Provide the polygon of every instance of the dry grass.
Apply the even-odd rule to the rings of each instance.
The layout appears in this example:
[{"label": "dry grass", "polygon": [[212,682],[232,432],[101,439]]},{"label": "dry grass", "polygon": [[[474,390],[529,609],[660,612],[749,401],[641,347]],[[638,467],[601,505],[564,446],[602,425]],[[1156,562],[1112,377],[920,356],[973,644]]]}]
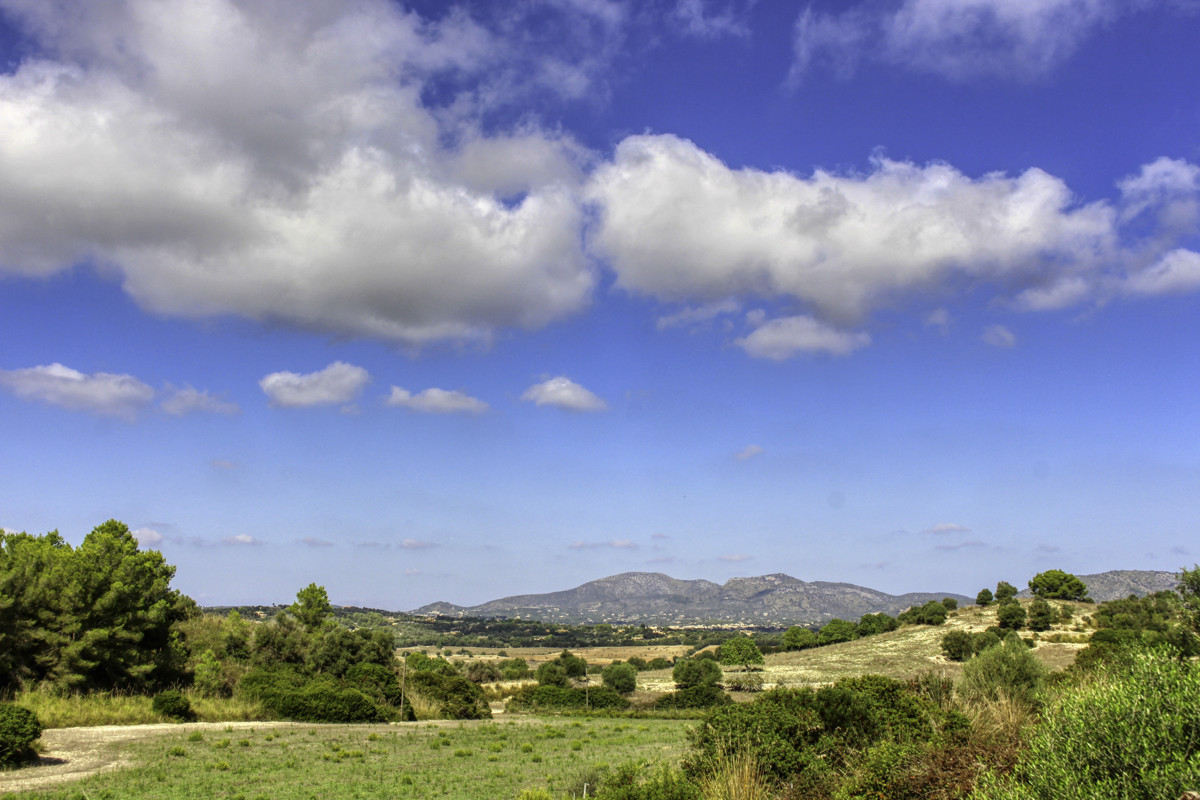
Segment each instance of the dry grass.
[{"label": "dry grass", "polygon": [[704,800],[767,800],[772,797],[771,787],[768,779],[756,759],[748,753],[742,751],[729,757],[714,773],[701,781],[701,793]]}]

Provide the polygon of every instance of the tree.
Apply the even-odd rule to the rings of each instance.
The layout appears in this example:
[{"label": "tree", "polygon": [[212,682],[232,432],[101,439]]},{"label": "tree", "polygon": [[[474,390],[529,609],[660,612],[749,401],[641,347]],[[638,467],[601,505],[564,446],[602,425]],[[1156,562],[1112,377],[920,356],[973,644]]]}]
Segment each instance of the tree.
[{"label": "tree", "polygon": [[536,677],[540,686],[552,686],[565,687],[569,684],[569,679],[566,671],[558,661],[556,660],[546,662],[540,665],[536,672]]},{"label": "tree", "polygon": [[719,659],[722,664],[728,666],[739,666],[746,668],[750,666],[763,664],[764,660],[761,652],[755,643],[749,636],[739,635],[725,641],[719,648]]},{"label": "tree", "polygon": [[949,659],[956,661],[967,661],[974,653],[974,640],[971,634],[961,629],[957,629],[949,632],[942,638],[941,645],[943,651]]},{"label": "tree", "polygon": [[899,621],[885,613],[868,613],[863,615],[856,627],[856,632],[859,637],[869,636],[894,630],[899,627]]},{"label": "tree", "polygon": [[716,662],[710,659],[680,659],[673,668],[672,677],[677,689],[685,689],[696,686],[710,686],[719,682],[722,677],[722,672]]},{"label": "tree", "polygon": [[998,609],[997,616],[998,626],[1003,629],[1017,630],[1024,626],[1027,617],[1025,609],[1015,601],[1003,605]]},{"label": "tree", "polygon": [[1018,591],[1014,586],[1005,581],[999,581],[997,585],[994,597],[997,604],[1003,605],[1009,602],[1014,602]]},{"label": "tree", "polygon": [[982,607],[988,606],[993,600],[993,593],[988,589],[984,587],[977,595],[975,603]]},{"label": "tree", "polygon": [[1077,601],[1083,601],[1087,599],[1088,591],[1086,586],[1077,576],[1057,569],[1053,569],[1035,575],[1029,582],[1029,587],[1034,596],[1045,599],[1055,599]]},{"label": "tree", "polygon": [[313,631],[320,627],[331,614],[331,607],[326,590],[323,586],[319,586],[312,582],[297,593],[297,599],[289,609],[292,613],[309,632]]},{"label": "tree", "polygon": [[809,629],[798,626],[792,626],[783,634],[782,641],[785,650],[792,651],[810,648],[818,645],[818,635]]},{"label": "tree", "polygon": [[1185,623],[1189,625],[1194,635],[1200,635],[1200,565],[1196,565],[1191,569],[1181,569],[1178,575],[1179,581],[1176,591],[1179,596],[1182,613]]},{"label": "tree", "polygon": [[845,620],[834,618],[819,630],[818,641],[820,645],[824,645],[849,641],[857,638],[857,632],[855,624]]},{"label": "tree", "polygon": [[622,694],[632,693],[636,688],[636,670],[631,664],[614,662],[603,669],[602,674],[603,685],[607,686]]},{"label": "tree", "polygon": [[1049,630],[1054,620],[1054,610],[1047,601],[1039,597],[1034,600],[1030,605],[1028,609],[1027,624],[1030,630],[1037,631],[1042,631]]}]

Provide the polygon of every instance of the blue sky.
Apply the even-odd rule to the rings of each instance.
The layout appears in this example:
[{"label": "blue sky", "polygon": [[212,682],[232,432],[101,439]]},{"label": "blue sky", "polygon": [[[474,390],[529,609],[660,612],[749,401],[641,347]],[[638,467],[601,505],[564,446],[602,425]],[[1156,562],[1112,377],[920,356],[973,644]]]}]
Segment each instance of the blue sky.
[{"label": "blue sky", "polygon": [[885,0],[857,3],[571,0],[482,3],[244,0],[0,0],[0,527],[81,539],[95,524],[117,517],[178,568],[176,586],[206,604],[286,602],[313,580],[338,603],[407,610],[440,599],[469,605],[509,594],[558,590],[620,571],[644,570],[714,580],[776,572],[902,591],[975,591],[1002,578],[1020,584],[1040,570],[1176,569],[1199,559],[1200,456],[1200,5],[1186,0]]}]

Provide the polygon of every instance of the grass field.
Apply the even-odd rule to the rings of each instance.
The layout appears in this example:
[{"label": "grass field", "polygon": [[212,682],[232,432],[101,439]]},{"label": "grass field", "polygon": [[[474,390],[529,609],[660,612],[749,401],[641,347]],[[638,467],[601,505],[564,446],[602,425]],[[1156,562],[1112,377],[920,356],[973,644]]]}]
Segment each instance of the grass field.
[{"label": "grass field", "polygon": [[675,764],[683,750],[688,723],[676,720],[564,719],[523,718],[518,720],[347,726],[282,724],[171,734],[129,746],[130,767],[98,775],[49,791],[34,791],[10,796],[25,800],[193,800],[309,800],[313,798],[449,798],[513,800],[526,788],[545,788],[556,794],[577,792],[598,766],[637,762],[651,768],[660,763]]}]

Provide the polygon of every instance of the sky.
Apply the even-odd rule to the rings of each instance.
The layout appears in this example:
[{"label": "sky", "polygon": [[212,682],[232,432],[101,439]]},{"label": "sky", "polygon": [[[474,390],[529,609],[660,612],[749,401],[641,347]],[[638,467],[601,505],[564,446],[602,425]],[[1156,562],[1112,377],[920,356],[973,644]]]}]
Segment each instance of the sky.
[{"label": "sky", "polygon": [[1200,558],[1200,3],[1195,0],[878,0],[790,3],[767,0],[520,0],[515,3],[371,0],[0,0],[0,527],[81,541],[91,528],[115,517],[177,568],[174,585],[203,605],[288,603],[310,581],[326,587],[333,603],[406,611],[437,600],[469,605],[508,595],[561,590],[623,571],[717,580],[774,573],[905,591],[974,592],[1046,570],[1178,569]]}]

